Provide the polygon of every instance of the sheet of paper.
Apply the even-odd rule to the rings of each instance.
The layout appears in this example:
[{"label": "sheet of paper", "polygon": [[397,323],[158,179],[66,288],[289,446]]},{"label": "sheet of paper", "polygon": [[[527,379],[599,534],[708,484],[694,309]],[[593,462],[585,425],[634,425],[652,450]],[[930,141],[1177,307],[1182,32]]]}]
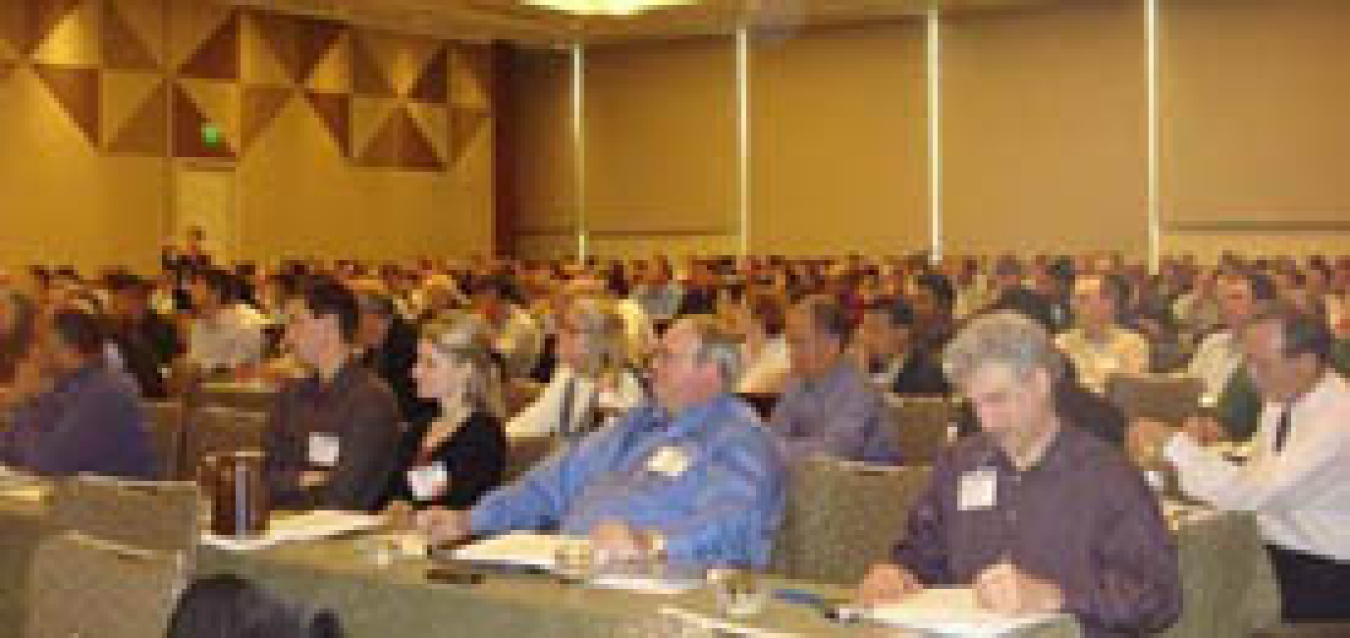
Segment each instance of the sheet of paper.
[{"label": "sheet of paper", "polygon": [[375,528],[383,524],[383,517],[371,514],[326,510],[319,510],[311,512],[269,520],[268,531],[260,537],[242,539],[218,536],[209,532],[203,534],[202,540],[205,545],[232,550],[251,550],[262,549],[286,542],[317,540]]},{"label": "sheet of paper", "polygon": [[455,550],[453,557],[460,560],[499,563],[535,567],[545,569],[553,569],[558,551],[564,544],[576,541],[567,537],[561,536],[530,533],[512,533],[486,539]]},{"label": "sheet of paper", "polygon": [[671,617],[709,632],[718,632],[738,636],[748,636],[758,638],[793,638],[796,634],[777,632],[733,623],[678,607],[670,606],[660,607],[660,613]]},{"label": "sheet of paper", "polygon": [[875,607],[867,612],[866,616],[877,623],[940,633],[949,633],[967,636],[996,636],[1006,634],[1023,627],[1050,622],[1056,619],[1057,615],[1047,614],[1023,616],[1007,616],[988,611],[979,606],[972,588],[928,588],[902,602]]}]

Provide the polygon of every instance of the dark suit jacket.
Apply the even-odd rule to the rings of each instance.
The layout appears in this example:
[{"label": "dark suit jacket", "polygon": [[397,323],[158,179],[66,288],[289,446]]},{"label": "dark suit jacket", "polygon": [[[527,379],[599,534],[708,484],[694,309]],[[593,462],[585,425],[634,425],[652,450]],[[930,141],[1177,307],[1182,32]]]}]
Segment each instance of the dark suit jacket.
[{"label": "dark suit jacket", "polygon": [[401,500],[413,503],[412,491],[407,480],[407,471],[423,464],[442,463],[451,477],[448,491],[433,502],[414,503],[417,507],[440,506],[452,509],[468,509],[475,505],[480,497],[501,484],[506,462],[507,442],[500,420],[485,412],[475,411],[458,430],[429,453],[421,453],[422,442],[433,420],[425,420],[411,425],[401,439],[398,453],[400,461],[397,470],[391,478],[388,500]]},{"label": "dark suit jacket", "polygon": [[944,373],[932,358],[925,353],[917,352],[907,358],[904,365],[891,383],[890,390],[893,394],[903,396],[930,395],[946,395],[950,393],[950,388]]},{"label": "dark suit jacket", "polygon": [[[274,507],[284,509],[335,509],[370,512],[378,507],[396,465],[398,446],[403,429],[396,401],[392,392],[374,373],[352,360],[328,383],[314,376],[293,381],[281,390],[270,414],[264,439],[266,453],[265,472]],[[303,471],[320,469],[309,463],[310,434],[318,432],[336,436],[339,442],[339,457],[325,484],[316,488],[301,487],[300,478]]]},{"label": "dark suit jacket", "polygon": [[1038,322],[1049,331],[1054,332],[1057,324],[1054,310],[1050,301],[1045,296],[1024,287],[1019,286],[1005,291],[992,306],[992,310],[1012,310],[1023,314]]}]

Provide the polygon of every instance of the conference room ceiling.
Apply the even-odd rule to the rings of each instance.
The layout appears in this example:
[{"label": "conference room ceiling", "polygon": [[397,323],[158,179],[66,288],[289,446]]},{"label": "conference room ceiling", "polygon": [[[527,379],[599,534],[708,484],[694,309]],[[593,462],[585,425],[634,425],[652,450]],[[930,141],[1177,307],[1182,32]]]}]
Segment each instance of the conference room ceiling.
[{"label": "conference room ceiling", "polygon": [[991,10],[1056,2],[1064,0],[700,0],[693,5],[657,10],[635,16],[583,18],[530,6],[519,0],[232,0],[235,4],[316,17],[337,19],[363,26],[465,40],[507,40],[526,45],[548,45],[574,41],[605,42],[727,33],[744,24],[780,35],[805,26],[837,25],[893,19],[921,14],[933,8],[945,11]]}]

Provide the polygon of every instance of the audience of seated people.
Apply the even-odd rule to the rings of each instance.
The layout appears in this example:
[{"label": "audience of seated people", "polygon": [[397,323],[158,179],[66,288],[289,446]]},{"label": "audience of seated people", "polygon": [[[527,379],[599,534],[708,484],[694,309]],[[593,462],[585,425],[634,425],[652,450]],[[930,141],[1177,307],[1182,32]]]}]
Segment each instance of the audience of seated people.
[{"label": "audience of seated people", "polygon": [[[1305,412],[1350,369],[1350,258],[1249,259],[1227,254],[1213,267],[1188,257],[1163,259],[1156,272],[1115,255],[1000,257],[790,259],[782,257],[559,261],[477,259],[380,264],[302,260],[265,268],[216,265],[201,247],[166,261],[167,275],[148,280],[121,268],[87,279],[71,268],[37,268],[0,278],[0,423],[0,462],[45,474],[84,472],[152,478],[158,469],[130,374],[144,399],[160,399],[176,391],[162,375],[182,363],[239,377],[284,356],[304,371],[281,384],[264,436],[268,482],[277,507],[378,510],[394,500],[420,507],[422,528],[438,539],[519,529],[559,529],[588,536],[621,554],[663,553],[697,562],[763,565],[782,512],[785,462],[815,455],[885,465],[904,461],[883,395],[946,397],[955,382],[965,403],[956,420],[966,435],[951,447],[922,506],[945,512],[960,495],[965,451],[978,449],[998,457],[999,499],[1008,477],[1032,477],[1065,446],[1092,458],[1093,481],[1103,480],[1139,538],[1154,542],[1151,511],[1136,502],[1137,476],[1122,478],[1114,450],[1129,430],[1122,412],[1099,390],[1113,371],[1166,372],[1199,377],[1218,419],[1193,419],[1179,435],[1149,423],[1137,428],[1135,452],[1152,451],[1191,496],[1228,509],[1257,511],[1293,618],[1341,615],[1311,594],[1340,575],[1323,564],[1344,562],[1333,534],[1304,532],[1333,526],[1343,486],[1335,472],[1316,469],[1339,448],[1317,434],[1325,417]],[[890,585],[975,583],[992,603],[1019,609],[1060,608],[1079,617],[1089,633],[1151,631],[1171,621],[1170,556],[1164,548],[1143,563],[1154,594],[1106,588],[1111,600],[1078,600],[1090,584],[1071,560],[1049,560],[1016,544],[1118,543],[1089,515],[1073,540],[1057,536],[1074,530],[1009,529],[1011,562],[988,561],[960,543],[968,511],[906,538],[946,539],[941,558],[907,539],[897,550]],[[1064,359],[1006,380],[1019,393],[1003,404],[979,393],[980,365],[947,377],[937,363],[958,356],[963,326],[1008,323],[1001,310],[1017,311],[1038,323]],[[1307,347],[1285,341],[1272,355],[1248,337],[1268,324],[1287,328],[1292,313],[1326,328],[1327,339],[1313,351],[1318,380],[1295,397],[1279,388],[1281,370],[1304,370]],[[513,435],[564,433],[569,444],[513,485],[500,486]],[[1038,420],[1050,445],[1024,469],[998,430]],[[1232,469],[1203,445],[1249,440],[1257,451],[1247,469]],[[507,412],[503,389],[532,379],[544,388],[521,412]],[[1275,443],[1286,404],[1294,405],[1287,453]],[[672,480],[662,489],[640,481],[642,472],[661,472]],[[734,394],[773,408],[762,422]],[[179,283],[189,294],[182,307],[163,303]],[[268,328],[286,332],[278,352],[262,337]],[[643,389],[647,368],[655,369],[653,397]],[[1046,373],[1045,398],[1031,380]]]}]

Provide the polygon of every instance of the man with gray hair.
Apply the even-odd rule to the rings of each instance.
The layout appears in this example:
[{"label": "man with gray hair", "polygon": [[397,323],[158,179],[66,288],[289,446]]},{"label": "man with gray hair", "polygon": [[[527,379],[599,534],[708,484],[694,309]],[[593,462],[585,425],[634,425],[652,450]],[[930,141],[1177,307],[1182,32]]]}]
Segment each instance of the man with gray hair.
[{"label": "man with gray hair", "polygon": [[930,483],[908,517],[906,532],[889,562],[874,566],[858,592],[864,604],[895,602],[928,586],[971,585],[980,604],[996,612],[1012,614],[1062,612],[1075,616],[1088,637],[1131,636],[1160,631],[1176,620],[1182,604],[1177,552],[1153,494],[1139,471],[1116,449],[1056,413],[1052,388],[1063,364],[1045,328],[1014,312],[998,312],[975,319],[946,349],[944,368],[975,407],[983,432],[963,440],[935,465]]},{"label": "man with gray hair", "polygon": [[510,486],[489,494],[471,511],[438,510],[419,514],[418,526],[433,542],[453,542],[472,535],[491,535],[510,531],[555,529],[566,535],[588,536],[602,554],[620,559],[665,556],[684,565],[766,567],[785,504],[785,468],[774,440],[747,405],[730,394],[739,373],[739,342],[706,317],[692,316],[679,320],[663,337],[654,362],[654,390],[657,401],[628,411],[621,420],[557,454]]}]

